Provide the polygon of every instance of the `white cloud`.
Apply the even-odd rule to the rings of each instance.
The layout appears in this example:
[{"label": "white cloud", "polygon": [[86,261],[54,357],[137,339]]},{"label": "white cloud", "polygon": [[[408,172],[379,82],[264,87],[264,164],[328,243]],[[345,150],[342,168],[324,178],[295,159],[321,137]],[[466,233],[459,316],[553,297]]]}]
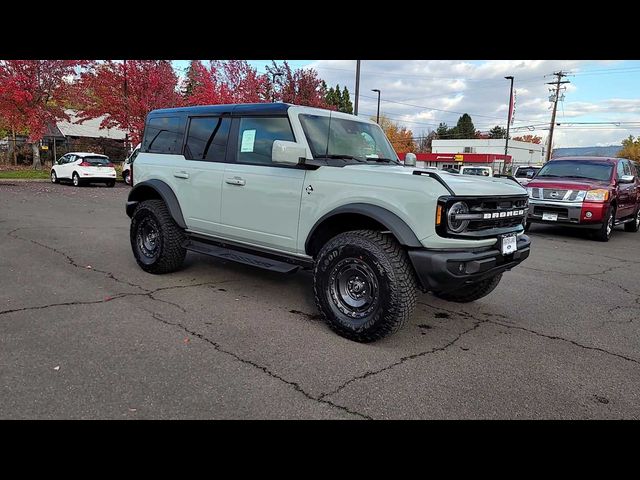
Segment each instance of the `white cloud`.
[{"label": "white cloud", "polygon": [[[376,61],[362,60],[359,109],[362,116],[376,115],[377,96],[371,89],[381,89],[381,112],[409,128],[417,135],[436,128],[441,121],[454,126],[461,113],[469,113],[478,129],[487,130],[496,125],[505,126],[509,95],[509,83],[503,76],[511,75],[515,76],[514,87],[517,91],[515,127],[535,126],[536,130],[516,129],[514,135],[533,133],[546,137],[548,133],[541,124],[548,125],[551,115],[547,82],[553,81],[552,73],[559,70],[577,72],[594,69],[615,68],[619,62],[605,61],[521,60],[474,62],[446,60],[428,60],[404,61],[392,60]],[[640,100],[612,98],[596,102],[571,101],[571,94],[580,89],[580,78],[578,74],[567,87],[564,104],[558,104],[558,121],[586,116],[595,117],[602,121],[631,119],[636,120],[640,109]],[[559,127],[554,134],[555,147],[619,143],[631,132],[620,127],[613,130]],[[320,75],[331,87],[337,83],[347,86],[353,98],[355,91],[355,60],[323,60],[314,62],[309,66],[317,69]]]}]

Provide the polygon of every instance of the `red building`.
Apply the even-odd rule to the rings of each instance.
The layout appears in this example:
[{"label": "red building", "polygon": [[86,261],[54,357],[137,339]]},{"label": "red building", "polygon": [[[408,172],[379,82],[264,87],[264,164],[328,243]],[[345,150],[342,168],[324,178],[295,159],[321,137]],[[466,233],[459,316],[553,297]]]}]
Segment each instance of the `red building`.
[{"label": "red building", "polygon": [[[498,173],[502,171],[504,162],[509,166],[513,157],[509,155],[472,153],[417,153],[416,167],[435,167],[439,169],[445,169],[450,168],[459,169],[461,165],[470,164],[476,164],[488,166],[492,166],[494,173]],[[406,152],[398,153],[400,160],[404,161]]]}]

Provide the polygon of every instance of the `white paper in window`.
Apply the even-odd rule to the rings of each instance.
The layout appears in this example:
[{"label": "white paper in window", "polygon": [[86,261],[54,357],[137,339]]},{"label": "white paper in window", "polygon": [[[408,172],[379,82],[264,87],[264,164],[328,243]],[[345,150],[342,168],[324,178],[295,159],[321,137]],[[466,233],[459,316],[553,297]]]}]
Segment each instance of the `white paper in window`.
[{"label": "white paper in window", "polygon": [[244,130],[242,135],[241,144],[241,152],[254,152],[254,145],[256,133],[255,129],[250,130]]}]

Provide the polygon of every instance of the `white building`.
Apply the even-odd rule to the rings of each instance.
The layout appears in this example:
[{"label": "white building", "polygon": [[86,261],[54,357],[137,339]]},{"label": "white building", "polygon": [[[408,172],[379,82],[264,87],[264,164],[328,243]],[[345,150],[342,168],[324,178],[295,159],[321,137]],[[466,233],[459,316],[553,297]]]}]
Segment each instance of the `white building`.
[{"label": "white building", "polygon": [[[433,140],[432,145],[432,153],[462,153],[505,154],[505,139],[452,139],[450,140]],[[512,166],[538,164],[542,164],[544,160],[544,146],[540,144],[529,143],[520,141],[509,140],[507,154],[512,156]]]}]

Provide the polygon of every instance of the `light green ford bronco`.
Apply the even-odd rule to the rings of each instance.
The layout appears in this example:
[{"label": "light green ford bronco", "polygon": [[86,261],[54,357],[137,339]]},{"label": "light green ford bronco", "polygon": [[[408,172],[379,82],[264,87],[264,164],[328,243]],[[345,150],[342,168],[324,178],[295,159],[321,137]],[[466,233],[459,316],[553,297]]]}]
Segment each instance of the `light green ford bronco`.
[{"label": "light green ford bronco", "polygon": [[188,250],[285,273],[301,268],[313,270],[316,305],[329,326],[342,336],[360,342],[374,341],[397,331],[409,319],[415,307],[417,288],[449,301],[468,302],[485,296],[495,289],[504,273],[528,257],[531,246],[523,225],[529,203],[525,188],[505,178],[465,176],[416,167],[413,154],[403,166],[380,127],[367,119],[325,110],[279,103],[273,104],[221,105],[155,110],[148,115],[140,152],[131,171],[132,187],[125,210],[131,219],[130,239],[135,259],[143,270],[157,275],[179,270]]}]

